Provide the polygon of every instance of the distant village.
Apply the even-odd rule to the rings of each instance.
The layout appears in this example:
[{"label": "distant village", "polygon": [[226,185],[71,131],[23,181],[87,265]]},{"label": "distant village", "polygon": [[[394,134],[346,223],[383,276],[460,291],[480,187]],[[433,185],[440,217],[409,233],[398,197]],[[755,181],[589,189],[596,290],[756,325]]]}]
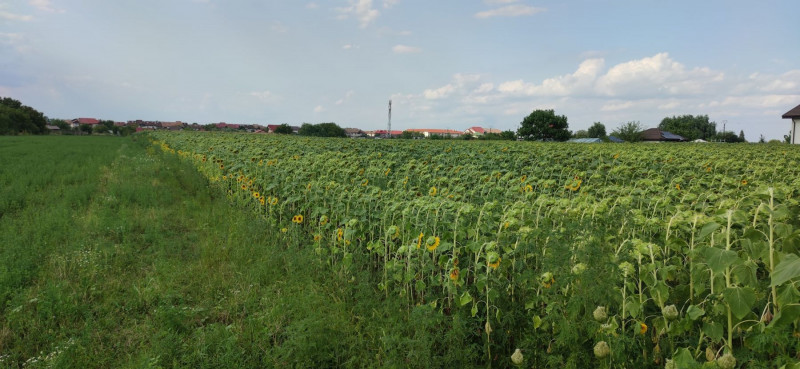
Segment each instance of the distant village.
[{"label": "distant village", "polygon": [[[182,131],[186,130],[197,131],[233,131],[260,134],[273,134],[281,125],[275,124],[270,125],[248,124],[234,124],[222,122],[202,125],[197,123],[189,123],[178,121],[170,122],[135,120],[124,122],[113,122],[114,127],[128,127],[138,132],[150,130],[161,130]],[[424,138],[438,137],[445,138],[457,138],[467,135],[478,137],[488,134],[501,134],[502,130],[475,126],[462,131],[447,129],[411,129],[386,131],[388,130],[362,130],[358,128],[343,128],[348,138],[398,138],[403,136],[404,132],[410,133],[413,137]],[[94,132],[102,131],[104,121],[93,118],[76,118],[67,121],[70,129],[77,130],[82,126],[91,128]],[[62,128],[52,124],[47,126],[51,133],[57,133]],[[290,126],[295,135],[300,130],[300,126]]]}]

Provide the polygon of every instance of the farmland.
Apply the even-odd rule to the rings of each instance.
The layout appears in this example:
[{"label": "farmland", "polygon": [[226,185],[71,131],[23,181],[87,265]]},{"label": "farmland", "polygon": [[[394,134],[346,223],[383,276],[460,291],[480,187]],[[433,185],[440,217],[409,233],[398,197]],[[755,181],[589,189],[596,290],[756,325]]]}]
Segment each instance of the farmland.
[{"label": "farmland", "polygon": [[[86,190],[85,200],[52,206],[80,211],[81,228],[66,230],[36,253],[18,252],[32,260],[41,256],[45,267],[4,283],[3,331],[0,340],[5,362],[29,360],[41,351],[73,350],[71,357],[106,360],[122,366],[351,366],[430,367],[513,366],[544,368],[632,367],[793,367],[800,359],[799,222],[800,151],[785,145],[602,144],[598,145],[491,142],[314,139],[293,137],[159,132],[111,143],[120,147],[113,156],[92,165],[100,171],[85,174],[99,187]],[[1,226],[21,218],[26,208],[48,208],[27,190],[25,201],[6,201]],[[12,188],[27,184],[21,165],[1,178],[24,178]],[[34,238],[8,242],[39,244],[39,231]],[[98,335],[113,343],[106,347],[97,346]],[[54,356],[57,363],[75,363],[64,356]]]}]

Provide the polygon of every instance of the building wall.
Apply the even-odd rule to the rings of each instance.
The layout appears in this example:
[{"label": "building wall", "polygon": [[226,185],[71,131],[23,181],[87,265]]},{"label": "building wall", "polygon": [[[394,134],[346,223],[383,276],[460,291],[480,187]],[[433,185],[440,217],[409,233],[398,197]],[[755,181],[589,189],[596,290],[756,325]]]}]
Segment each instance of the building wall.
[{"label": "building wall", "polygon": [[791,135],[791,143],[794,144],[800,144],[800,134],[797,129],[800,129],[800,118],[793,118],[793,121]]}]

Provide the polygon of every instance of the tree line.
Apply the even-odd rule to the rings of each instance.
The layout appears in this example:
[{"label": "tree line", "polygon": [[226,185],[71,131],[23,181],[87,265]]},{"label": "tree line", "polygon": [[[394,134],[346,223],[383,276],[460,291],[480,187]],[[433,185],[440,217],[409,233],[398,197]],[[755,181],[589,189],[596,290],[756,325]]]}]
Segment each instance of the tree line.
[{"label": "tree line", "polygon": [[49,133],[47,126],[47,118],[40,112],[28,106],[24,105],[19,101],[8,97],[0,98],[0,135],[37,134],[45,134]]},{"label": "tree line", "polygon": [[[545,110],[537,109],[523,119],[517,131],[517,135],[525,140],[544,141],[566,141],[571,138],[599,138],[605,140],[611,135],[627,142],[637,142],[642,140],[642,133],[645,129],[638,120],[622,123],[607,135],[606,126],[599,122],[595,122],[588,130],[579,130],[573,133],[568,128],[567,116],[561,115],[556,115],[553,109]],[[742,130],[738,135],[734,132],[729,131],[717,132],[716,123],[710,121],[708,115],[682,115],[680,116],[665,117],[658,126],[660,130],[665,131],[681,136],[690,141],[701,139],[706,141],[725,142],[733,143],[738,142],[747,142]]]}]

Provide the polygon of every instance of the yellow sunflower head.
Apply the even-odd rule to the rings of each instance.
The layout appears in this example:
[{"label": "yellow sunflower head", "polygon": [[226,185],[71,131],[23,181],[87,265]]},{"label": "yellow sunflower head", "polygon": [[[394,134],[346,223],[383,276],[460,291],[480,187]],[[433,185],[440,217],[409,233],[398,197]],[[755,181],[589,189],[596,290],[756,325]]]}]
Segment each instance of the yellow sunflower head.
[{"label": "yellow sunflower head", "polygon": [[431,196],[435,196],[436,195],[438,191],[436,187],[434,186],[432,186],[429,191],[429,195]]}]

